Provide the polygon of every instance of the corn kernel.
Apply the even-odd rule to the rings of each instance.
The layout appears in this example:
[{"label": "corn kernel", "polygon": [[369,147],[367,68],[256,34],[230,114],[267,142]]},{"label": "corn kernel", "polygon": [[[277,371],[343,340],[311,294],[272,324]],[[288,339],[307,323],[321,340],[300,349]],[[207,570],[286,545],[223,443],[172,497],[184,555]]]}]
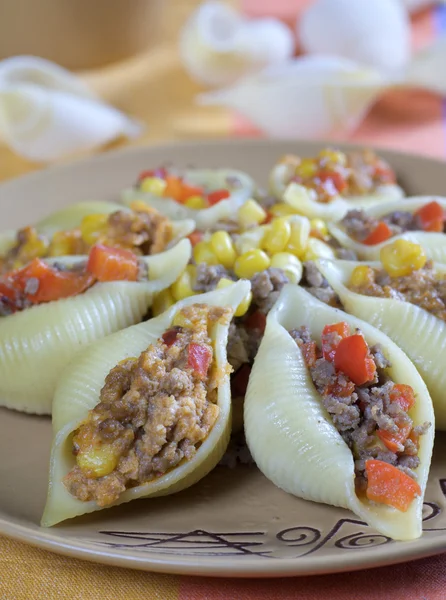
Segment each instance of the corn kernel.
[{"label": "corn kernel", "polygon": [[[250,290],[245,298],[241,302],[235,311],[234,314],[235,317],[240,317],[245,315],[249,308],[252,300],[252,294]],[[217,285],[217,289],[220,289],[228,287],[234,284],[234,281],[226,278],[221,278]]]},{"label": "corn kernel", "polygon": [[79,230],[74,230],[70,231],[62,231],[54,233],[51,242],[48,253],[48,255],[52,257],[76,254],[76,250],[79,244],[81,235]]},{"label": "corn kernel", "polygon": [[218,260],[210,245],[210,243],[206,241],[200,241],[194,246],[193,250],[193,254],[196,264],[205,263],[209,265],[218,265]]},{"label": "corn kernel", "polygon": [[116,468],[119,458],[114,449],[110,444],[104,444],[102,446],[88,450],[84,452],[79,452],[76,458],[77,466],[89,477],[97,478],[105,476],[111,473]]},{"label": "corn kernel", "polygon": [[308,241],[307,247],[304,253],[304,261],[314,260],[318,258],[335,259],[335,252],[329,245],[322,241],[314,237],[310,237]]},{"label": "corn kernel", "polygon": [[177,327],[188,328],[193,328],[193,321],[180,310],[175,314],[175,315],[172,321],[172,325]]},{"label": "corn kernel", "polygon": [[275,204],[269,208],[269,212],[275,217],[278,217],[290,215],[297,214],[295,209],[291,206],[283,202],[282,202]]},{"label": "corn kernel", "polygon": [[288,217],[291,228],[290,238],[285,250],[300,258],[302,257],[306,249],[309,240],[311,227],[309,219],[307,217],[296,215],[292,215],[294,216]]},{"label": "corn kernel", "polygon": [[166,181],[164,179],[156,177],[146,177],[141,181],[140,186],[140,190],[145,193],[149,193],[158,196],[163,196],[167,185]]},{"label": "corn kernel", "polygon": [[359,265],[353,269],[350,279],[350,286],[354,287],[358,287],[368,285],[374,282],[374,272],[372,268],[366,265]]},{"label": "corn kernel", "polygon": [[191,209],[198,210],[200,210],[208,207],[207,203],[204,197],[199,195],[193,195],[195,196],[190,196],[184,203],[185,206]]},{"label": "corn kernel", "polygon": [[315,160],[307,158],[304,158],[296,168],[296,175],[306,179],[314,176],[318,170],[318,166]]},{"label": "corn kernel", "polygon": [[346,166],[347,162],[347,158],[344,152],[329,149],[323,149],[319,154],[319,158],[327,159],[331,163],[342,166]]},{"label": "corn kernel", "polygon": [[284,271],[291,283],[298,284],[302,277],[303,268],[301,261],[297,257],[290,253],[286,252],[279,252],[272,257],[271,262],[271,267],[278,268]]},{"label": "corn kernel", "polygon": [[232,268],[237,257],[231,237],[226,231],[218,231],[213,233],[210,239],[210,245],[218,260],[218,262],[228,269]]},{"label": "corn kernel", "polygon": [[259,249],[255,249],[247,252],[237,258],[234,265],[234,271],[238,278],[250,279],[253,275],[266,269],[270,266],[270,259],[266,253]]},{"label": "corn kernel", "polygon": [[310,219],[311,235],[323,240],[328,237],[328,229],[326,224],[323,220],[318,218]]},{"label": "corn kernel", "polygon": [[392,277],[400,277],[409,275],[414,271],[423,268],[426,263],[426,256],[423,248],[419,245],[404,239],[399,239],[383,247],[380,252],[380,258],[383,266],[387,273]]},{"label": "corn kernel", "polygon": [[108,215],[102,214],[92,214],[84,217],[81,223],[80,227],[82,239],[86,244],[91,245],[95,244],[101,236],[105,234],[107,227]]},{"label": "corn kernel", "polygon": [[261,226],[250,229],[236,236],[234,243],[236,251],[239,255],[243,254],[248,251],[254,249],[259,248],[264,237],[270,226],[268,225],[261,225]]},{"label": "corn kernel", "polygon": [[151,212],[152,208],[142,200],[133,200],[129,205],[130,209],[136,212]]},{"label": "corn kernel", "polygon": [[44,257],[47,253],[49,245],[47,238],[40,236],[34,228],[27,228],[26,242],[21,246],[17,258],[17,267],[21,267],[25,263],[30,261],[35,258]]},{"label": "corn kernel", "polygon": [[169,289],[165,289],[154,296],[152,307],[152,312],[153,316],[157,316],[161,314],[167,310],[175,304],[174,297]]},{"label": "corn kernel", "polygon": [[270,254],[275,254],[284,250],[290,239],[291,233],[291,226],[289,220],[283,217],[274,219],[271,223],[269,229],[266,233],[262,241],[262,248]]},{"label": "corn kernel", "polygon": [[190,296],[195,295],[195,291],[193,289],[193,283],[194,272],[196,273],[196,269],[195,265],[191,265],[195,270],[195,271],[191,271],[188,266],[178,278],[171,286],[171,292],[173,297],[175,301],[179,301]]},{"label": "corn kernel", "polygon": [[266,220],[267,214],[266,212],[259,203],[252,199],[249,199],[239,208],[238,213],[238,221],[241,227],[245,229],[251,227],[258,225]]}]

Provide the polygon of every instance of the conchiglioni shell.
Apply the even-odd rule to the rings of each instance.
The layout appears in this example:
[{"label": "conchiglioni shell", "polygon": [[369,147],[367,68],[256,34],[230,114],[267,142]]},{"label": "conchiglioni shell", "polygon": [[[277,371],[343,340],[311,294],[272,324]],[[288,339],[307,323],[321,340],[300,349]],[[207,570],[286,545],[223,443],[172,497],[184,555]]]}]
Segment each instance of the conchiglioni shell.
[{"label": "conchiglioni shell", "polygon": [[[42,520],[42,526],[51,526],[63,520],[101,509],[94,501],[82,502],[70,494],[62,483],[62,479],[75,465],[72,450],[72,435],[93,408],[98,404],[100,392],[107,374],[120,360],[138,355],[158,339],[163,332],[170,327],[176,313],[184,306],[196,303],[231,307],[234,311],[250,290],[250,282],[240,281],[230,287],[182,300],[160,316],[124,330],[96,343],[77,357],[61,376],[54,398],[53,425],[54,436],[51,455],[48,497]],[[208,437],[199,448],[195,456],[189,461],[185,461],[164,475],[151,482],[126,490],[114,504],[120,504],[137,498],[167,495],[188,487],[206,475],[221,459],[229,441],[231,422],[231,405],[229,375],[227,372],[218,390],[219,416]],[[229,323],[217,325],[214,332],[216,364],[222,368],[227,364],[226,349]]]},{"label": "conchiglioni shell", "polygon": [[50,414],[54,390],[61,371],[81,348],[103,337],[140,321],[147,311],[154,295],[172,284],[186,267],[191,254],[190,240],[183,240],[173,248],[163,253],[141,259],[148,265],[149,281],[133,282],[120,281],[96,284],[84,293],[73,297],[35,306],[14,314],[0,318],[0,405],[29,413]]},{"label": "conchiglioni shell", "polygon": [[[415,365],[426,383],[433,401],[435,412],[437,429],[446,430],[446,398],[445,394],[446,384],[446,323],[418,306],[397,299],[372,297],[358,294],[351,291],[346,287],[352,272],[358,263],[347,261],[328,261],[320,259],[316,261],[319,269],[339,296],[346,311],[370,323],[389,336],[405,352]],[[436,273],[446,275],[446,265],[435,264]],[[379,268],[381,263],[369,262],[370,266]]]},{"label": "conchiglioni shell", "polygon": [[[134,188],[123,191],[123,202],[128,205],[135,200],[142,200],[173,220],[186,219],[194,219],[197,229],[205,229],[214,225],[218,222],[236,218],[236,214],[239,207],[254,194],[255,184],[251,177],[242,172],[228,169],[192,169],[185,171],[185,178],[187,182],[213,190],[220,189],[228,189],[231,194],[229,198],[221,201],[209,208],[198,210],[189,208],[171,198],[158,196],[148,193],[144,193]],[[227,182],[233,177],[241,182],[239,186],[232,186]]]},{"label": "conchiglioni shell", "polygon": [[[35,225],[37,232],[50,238],[57,232],[68,230],[79,227],[84,217],[94,214],[110,214],[117,211],[129,211],[129,208],[116,203],[100,201],[87,201],[74,204],[53,213],[44,218]],[[192,232],[195,228],[195,222],[190,219],[178,220],[172,223],[172,239],[169,244],[172,246]],[[0,256],[4,255],[9,249],[15,245],[17,231],[10,230],[0,234]]]},{"label": "conchiglioni shell", "polygon": [[318,202],[316,194],[313,190],[304,187],[296,183],[292,182],[287,186],[283,196],[283,201],[292,207],[298,212],[310,218],[320,218],[326,221],[336,221],[342,219],[350,209],[364,209],[387,202],[396,198],[401,198],[405,195],[403,191],[398,185],[384,185],[377,189],[375,193],[362,196],[345,197],[339,196],[328,203]]},{"label": "conchiglioni shell", "polygon": [[359,326],[369,344],[380,343],[392,364],[389,373],[395,382],[412,385],[418,401],[410,413],[416,426],[427,421],[434,423],[432,403],[425,385],[417,371],[404,353],[385,335],[366,323],[320,302],[300,287],[287,285],[283,290],[275,306],[269,314],[264,337],[254,363],[245,399],[245,430],[247,442],[254,459],[261,471],[279,487],[301,498],[347,508],[382,533],[396,539],[413,539],[419,537],[421,533],[423,499],[430,465],[434,434],[433,425],[421,439],[419,454],[421,463],[416,472],[423,495],[415,499],[406,513],[356,497],[354,482],[354,461],[352,453],[334,426],[314,386],[300,350],[287,331],[305,325],[309,327],[314,339],[319,342],[323,326],[344,320],[353,328]]},{"label": "conchiglioni shell", "polygon": [[[446,263],[446,235],[442,232],[408,231],[392,237],[392,240],[403,239],[419,244],[424,248],[427,257],[435,261]],[[328,228],[330,233],[343,247],[354,251],[359,259],[372,261],[379,260],[381,248],[390,242],[388,240],[379,244],[370,246],[356,241],[349,236],[341,226],[335,223],[329,223]],[[434,200],[440,204],[446,212],[446,199],[441,197],[430,197],[414,197],[390,203],[381,204],[373,206],[366,210],[367,214],[379,218],[381,218],[395,211],[403,211],[413,213],[423,206]]]}]

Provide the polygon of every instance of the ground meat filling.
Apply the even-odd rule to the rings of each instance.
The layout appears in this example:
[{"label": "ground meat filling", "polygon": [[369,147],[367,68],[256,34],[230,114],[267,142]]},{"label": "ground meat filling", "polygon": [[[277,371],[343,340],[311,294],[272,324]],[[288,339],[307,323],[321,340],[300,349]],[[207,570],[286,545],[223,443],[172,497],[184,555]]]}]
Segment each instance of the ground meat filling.
[{"label": "ground meat filling", "polygon": [[361,243],[368,238],[381,222],[386,223],[390,231],[390,236],[398,235],[407,231],[424,230],[419,217],[408,212],[400,211],[396,211],[384,216],[380,219],[367,215],[366,211],[354,209],[349,211],[340,223],[350,237],[356,241]]},{"label": "ground meat filling", "polygon": [[394,298],[414,304],[425,310],[441,320],[446,321],[446,277],[440,277],[435,273],[432,261],[427,261],[423,269],[414,270],[411,274],[400,277],[392,277],[383,269],[370,269],[370,276],[359,285],[349,285],[349,289],[362,295],[386,298]]},{"label": "ground meat filling", "polygon": [[104,222],[97,221],[97,231],[87,232],[82,224],[79,228],[58,233],[51,239],[38,233],[34,227],[27,227],[18,231],[15,243],[5,256],[0,258],[0,273],[5,273],[21,267],[35,258],[43,258],[62,255],[87,255],[92,243],[91,234],[94,234],[95,241],[110,246],[128,249],[139,255],[147,255],[159,253],[167,247],[172,237],[172,226],[170,220],[153,209],[148,207],[143,211],[117,211],[109,215],[97,215],[104,218]]},{"label": "ground meat filling", "polygon": [[303,276],[300,285],[306,289],[310,293],[318,299],[328,305],[338,308],[342,308],[339,298],[336,293],[325,278],[322,275],[313,261],[308,261],[304,263]]},{"label": "ground meat filling", "polygon": [[137,358],[127,359],[116,366],[107,376],[100,394],[100,401],[75,433],[73,439],[73,453],[76,457],[76,465],[64,479],[64,483],[70,493],[81,501],[95,500],[99,506],[106,506],[116,501],[124,490],[150,481],[159,477],[195,455],[198,448],[208,436],[218,417],[217,388],[230,366],[217,368],[213,359],[213,347],[208,333],[213,324],[231,318],[227,309],[198,304],[183,308],[179,314],[181,325],[166,331],[158,341],[151,345]]},{"label": "ground meat filling", "polygon": [[[336,362],[334,355],[345,335],[341,335],[336,331],[326,332],[331,328],[338,329],[338,326],[328,326],[324,330],[320,347],[314,340],[307,326],[289,332],[302,351],[313,382],[334,425],[352,452],[355,461],[356,486],[359,493],[367,488],[367,476],[365,464],[368,459],[375,459],[390,464],[416,481],[416,470],[420,463],[418,456],[418,446],[419,438],[430,426],[429,422],[415,428],[406,404],[399,399],[404,396],[415,402],[412,388],[395,384],[389,377],[387,370],[391,365],[379,344],[368,348],[368,358],[369,380],[359,385],[355,384],[349,376],[335,366]],[[355,335],[361,334],[357,329]],[[330,349],[334,350],[330,357]]]}]

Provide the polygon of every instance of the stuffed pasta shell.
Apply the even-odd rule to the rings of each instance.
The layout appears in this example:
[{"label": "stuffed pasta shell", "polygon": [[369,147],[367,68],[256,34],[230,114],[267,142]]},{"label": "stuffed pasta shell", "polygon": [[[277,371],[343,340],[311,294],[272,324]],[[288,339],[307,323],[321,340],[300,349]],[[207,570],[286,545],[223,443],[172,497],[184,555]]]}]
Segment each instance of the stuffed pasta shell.
[{"label": "stuffed pasta shell", "polygon": [[385,335],[366,323],[320,302],[302,288],[286,286],[268,317],[265,334],[255,361],[245,398],[245,428],[248,445],[259,468],[275,484],[298,497],[349,509],[381,533],[395,539],[414,539],[421,535],[423,499],[430,465],[434,434],[434,416],[430,396],[422,379],[406,355]]},{"label": "stuffed pasta shell", "polygon": [[422,247],[407,240],[400,239],[382,247],[380,255],[381,261],[362,264],[346,261],[317,261],[318,268],[339,297],[345,310],[367,321],[385,333],[402,348],[416,366],[426,383],[434,404],[437,428],[446,429],[446,401],[444,391],[446,387],[446,372],[444,368],[446,361],[446,265],[427,260]]},{"label": "stuffed pasta shell", "polygon": [[34,226],[28,226],[16,231],[10,231],[0,234],[0,273],[21,267],[35,258],[47,258],[70,255],[86,255],[94,243],[100,243],[129,250],[138,255],[149,255],[161,252],[176,244],[179,240],[189,235],[196,228],[193,220],[172,221],[157,211],[142,204],[134,203],[130,209],[115,203],[98,202],[83,202],[71,205],[46,217]]},{"label": "stuffed pasta shell", "polygon": [[255,193],[255,184],[251,177],[244,172],[228,169],[192,169],[180,170],[160,168],[141,173],[136,186],[123,192],[123,202],[129,206],[134,200],[140,200],[155,208],[161,213],[174,220],[185,219],[193,219],[196,223],[197,229],[205,230],[221,221],[229,221],[234,218],[239,207]]},{"label": "stuffed pasta shell", "polygon": [[381,248],[390,241],[396,239],[405,239],[423,246],[428,258],[441,262],[446,262],[446,238],[444,230],[446,199],[439,197],[414,197],[391,203],[374,206],[364,210],[353,209],[349,211],[340,222],[327,224],[331,234],[345,248],[353,251],[360,260],[379,260]]},{"label": "stuffed pasta shell", "polygon": [[87,257],[62,257],[46,261],[36,258],[22,268],[7,273],[0,277],[0,405],[31,413],[50,414],[53,394],[59,374],[79,349],[96,340],[140,321],[148,311],[154,296],[175,281],[188,263],[191,252],[190,240],[183,240],[170,250],[150,257],[138,257],[128,250],[95,244]]},{"label": "stuffed pasta shell", "polygon": [[229,325],[234,312],[249,292],[249,282],[241,281],[229,287],[196,297],[187,298],[156,318],[124,330],[94,344],[74,360],[61,377],[55,394],[53,417],[53,442],[50,466],[48,499],[42,520],[42,526],[51,526],[63,520],[135,499],[171,494],[192,485],[208,473],[220,460],[229,441],[231,406],[229,376],[231,369],[227,361],[226,349]]},{"label": "stuffed pasta shell", "polygon": [[405,192],[396,184],[395,174],[387,163],[371,151],[355,152],[346,153],[328,149],[321,151],[316,158],[302,158],[295,156],[286,156],[274,167],[270,176],[270,192],[298,213],[313,218],[319,218],[329,221],[335,221],[341,219],[349,209],[367,207],[403,197]]}]

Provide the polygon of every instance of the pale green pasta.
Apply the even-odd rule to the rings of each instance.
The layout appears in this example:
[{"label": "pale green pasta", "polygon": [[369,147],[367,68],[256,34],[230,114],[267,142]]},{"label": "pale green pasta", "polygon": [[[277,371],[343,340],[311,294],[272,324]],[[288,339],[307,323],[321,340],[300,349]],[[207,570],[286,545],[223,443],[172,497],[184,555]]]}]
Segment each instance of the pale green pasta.
[{"label": "pale green pasta", "polygon": [[[247,442],[257,466],[277,486],[301,498],[349,509],[381,533],[395,539],[414,539],[421,535],[423,497],[427,482],[434,437],[434,415],[428,391],[419,374],[407,357],[389,338],[368,324],[320,302],[301,288],[287,284],[268,317],[265,334],[253,366],[245,400],[245,430]],[[304,325],[308,326],[315,341],[319,342],[323,326],[345,320],[352,328],[359,327],[370,345],[380,343],[392,366],[388,371],[394,381],[411,385],[416,394],[417,402],[411,413],[415,426],[429,420],[433,425],[420,440],[419,456],[421,463],[417,470],[417,479],[423,494],[413,501],[407,512],[402,512],[385,505],[363,500],[356,495],[354,482],[355,478],[353,455],[333,424],[313,383],[300,349],[287,331]]]},{"label": "pale green pasta", "polygon": [[121,281],[106,283],[98,283],[84,293],[73,297],[31,307],[11,315],[0,318],[0,405],[31,413],[50,414],[53,394],[59,374],[79,350],[96,340],[140,321],[150,307],[154,294],[166,288],[174,282],[188,263],[191,253],[190,240],[183,240],[173,248],[157,255],[141,258],[148,266],[150,280],[138,282]]},{"label": "pale green pasta", "polygon": [[[63,520],[101,509],[94,501],[83,502],[71,495],[61,481],[74,466],[75,460],[72,451],[72,434],[87,416],[89,411],[98,404],[100,391],[110,370],[125,358],[137,356],[160,337],[171,325],[175,315],[181,308],[198,302],[216,306],[229,307],[234,311],[250,291],[249,281],[239,281],[232,286],[183,300],[158,317],[116,333],[92,345],[75,359],[62,375],[55,393],[53,409],[53,439],[50,468],[48,497],[42,520],[42,526],[51,526]],[[229,374],[227,371],[218,389],[219,417],[208,435],[191,460],[183,462],[155,480],[126,490],[115,504],[120,504],[137,498],[160,496],[177,492],[193,484],[203,477],[218,463],[225,451],[229,440],[231,424],[231,408]],[[214,343],[216,366],[224,368],[227,362],[226,350],[229,322],[218,324],[211,333]]]}]

